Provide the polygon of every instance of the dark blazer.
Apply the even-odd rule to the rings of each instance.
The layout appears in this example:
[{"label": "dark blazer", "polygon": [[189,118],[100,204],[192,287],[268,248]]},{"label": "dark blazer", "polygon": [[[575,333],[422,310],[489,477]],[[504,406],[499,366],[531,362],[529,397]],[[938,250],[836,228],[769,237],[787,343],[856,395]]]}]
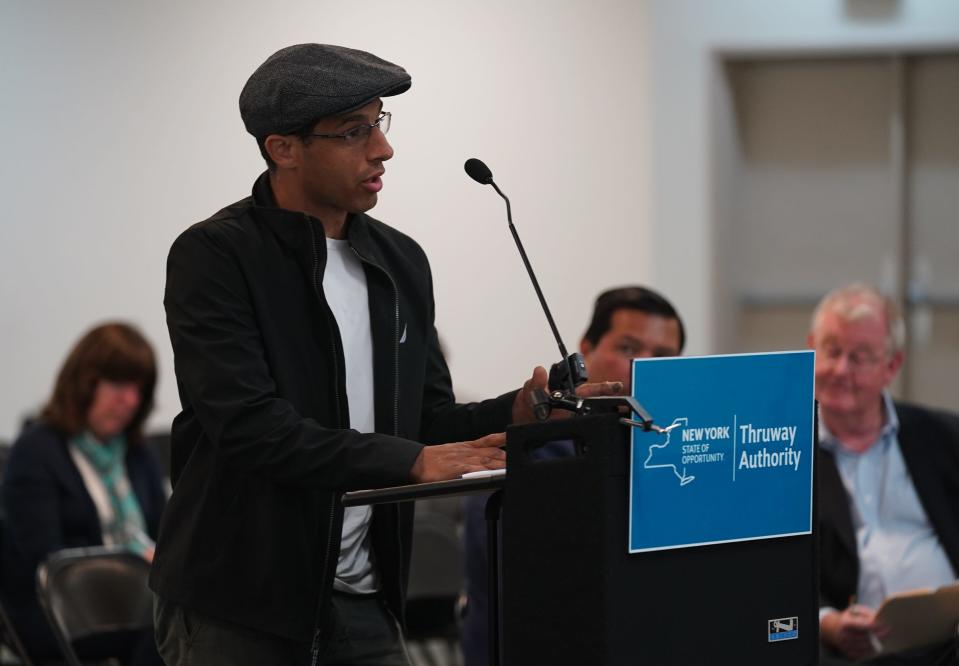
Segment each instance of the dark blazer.
[{"label": "dark blazer", "polygon": [[[959,572],[959,416],[897,402],[895,406],[900,425],[898,438],[905,464],[915,486],[920,502],[937,534],[955,572]],[[820,587],[822,604],[843,610],[858,589],[859,560],[850,507],[850,500],[843,485],[833,455],[820,448],[818,459],[820,522]]]},{"label": "dark blazer", "polygon": [[[66,437],[48,425],[37,424],[27,427],[14,444],[7,463],[1,491],[4,518],[0,548],[0,590],[5,608],[28,643],[34,643],[33,637],[46,635],[45,624],[37,602],[35,573],[38,565],[52,552],[65,548],[102,545],[101,526],[95,505],[69,452]],[[126,470],[133,490],[143,511],[148,533],[156,539],[165,497],[161,467],[157,456],[147,448],[130,447],[126,459]]]}]

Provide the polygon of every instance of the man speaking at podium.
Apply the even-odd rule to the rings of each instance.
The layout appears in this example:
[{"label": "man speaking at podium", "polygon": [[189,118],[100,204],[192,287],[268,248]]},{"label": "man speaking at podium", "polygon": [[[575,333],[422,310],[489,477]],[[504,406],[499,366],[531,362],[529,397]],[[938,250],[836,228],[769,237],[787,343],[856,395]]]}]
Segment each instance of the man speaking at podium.
[{"label": "man speaking at podium", "polygon": [[[478,404],[456,405],[434,326],[432,279],[425,254],[411,238],[364,214],[376,204],[392,149],[386,138],[392,119],[382,100],[407,91],[412,81],[405,69],[365,52],[335,46],[303,44],[277,51],[251,75],[240,96],[241,117],[269,166],[249,196],[188,229],[173,244],[168,259],[165,303],[182,409],[172,428],[173,492],[161,525],[151,580],[156,596],[157,643],[167,664],[239,665],[334,664],[408,664],[396,621],[402,617],[411,535],[411,504],[344,509],[338,500],[343,491],[455,478],[466,472],[504,467],[504,427],[533,419],[528,393],[546,385],[546,371],[539,367],[523,389]],[[584,394],[609,394],[617,387],[593,385]]]},{"label": "man speaking at podium", "polygon": [[[816,308],[807,342],[816,350],[816,392],[820,413],[819,497],[820,504],[821,592],[820,634],[826,651],[822,664],[849,663],[832,658],[858,660],[872,656],[888,628],[876,621],[876,610],[889,594],[919,588],[933,588],[953,582],[959,569],[959,417],[893,401],[887,391],[902,364],[905,333],[904,322],[895,304],[868,286],[852,285],[830,292]],[[959,664],[954,638],[948,645],[932,646],[907,654],[884,655],[870,662],[880,664]]]}]

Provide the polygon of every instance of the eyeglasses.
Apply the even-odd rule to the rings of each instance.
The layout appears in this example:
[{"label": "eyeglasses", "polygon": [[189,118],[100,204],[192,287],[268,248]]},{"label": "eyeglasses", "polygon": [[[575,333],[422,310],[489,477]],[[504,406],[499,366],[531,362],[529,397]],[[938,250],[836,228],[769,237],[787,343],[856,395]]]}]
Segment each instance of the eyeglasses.
[{"label": "eyeglasses", "polygon": [[359,145],[366,141],[374,128],[378,128],[384,135],[388,133],[391,123],[391,112],[381,112],[375,122],[369,124],[363,123],[352,128],[343,133],[337,134],[311,133],[308,136],[319,138],[338,139],[342,139],[346,145],[350,146]]},{"label": "eyeglasses", "polygon": [[867,348],[858,348],[851,350],[846,350],[836,345],[827,345],[816,349],[820,358],[824,359],[832,364],[838,363],[841,358],[845,355],[850,369],[861,371],[868,371],[873,369],[879,365],[885,358],[885,354],[876,354],[874,351]]}]

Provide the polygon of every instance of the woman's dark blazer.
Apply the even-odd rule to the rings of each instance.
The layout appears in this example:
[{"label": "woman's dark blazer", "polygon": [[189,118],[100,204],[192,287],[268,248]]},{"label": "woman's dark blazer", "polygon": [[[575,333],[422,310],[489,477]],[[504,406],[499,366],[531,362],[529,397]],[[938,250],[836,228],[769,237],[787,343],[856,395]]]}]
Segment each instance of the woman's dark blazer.
[{"label": "woman's dark blazer", "polygon": [[[37,565],[51,553],[60,549],[102,545],[101,527],[95,505],[69,452],[66,437],[48,425],[34,424],[26,429],[15,442],[9,455],[0,492],[3,519],[0,549],[0,596],[15,625],[19,624],[18,619],[28,622],[38,617],[35,576]],[[143,511],[148,533],[155,539],[166,496],[160,463],[154,452],[145,448],[132,446],[127,453],[126,468],[133,490]]]}]

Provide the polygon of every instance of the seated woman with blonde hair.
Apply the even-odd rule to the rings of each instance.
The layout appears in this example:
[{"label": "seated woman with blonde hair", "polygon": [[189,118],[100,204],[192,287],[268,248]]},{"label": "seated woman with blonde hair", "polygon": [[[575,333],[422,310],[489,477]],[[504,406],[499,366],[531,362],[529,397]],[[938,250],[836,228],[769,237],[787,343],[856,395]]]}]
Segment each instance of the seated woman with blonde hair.
[{"label": "seated woman with blonde hair", "polygon": [[[27,426],[11,449],[2,486],[2,504],[5,517],[0,590],[5,608],[30,655],[39,659],[59,656],[60,651],[38,603],[35,590],[35,569],[47,556],[59,549],[105,545],[124,547],[152,561],[153,545],[166,497],[161,467],[155,454],[143,446],[143,425],[152,407],[156,375],[154,352],[146,340],[132,325],[109,322],[91,329],[74,347],[61,368],[52,393],[37,422]],[[148,635],[143,646],[135,647],[127,663],[160,663]]]}]

